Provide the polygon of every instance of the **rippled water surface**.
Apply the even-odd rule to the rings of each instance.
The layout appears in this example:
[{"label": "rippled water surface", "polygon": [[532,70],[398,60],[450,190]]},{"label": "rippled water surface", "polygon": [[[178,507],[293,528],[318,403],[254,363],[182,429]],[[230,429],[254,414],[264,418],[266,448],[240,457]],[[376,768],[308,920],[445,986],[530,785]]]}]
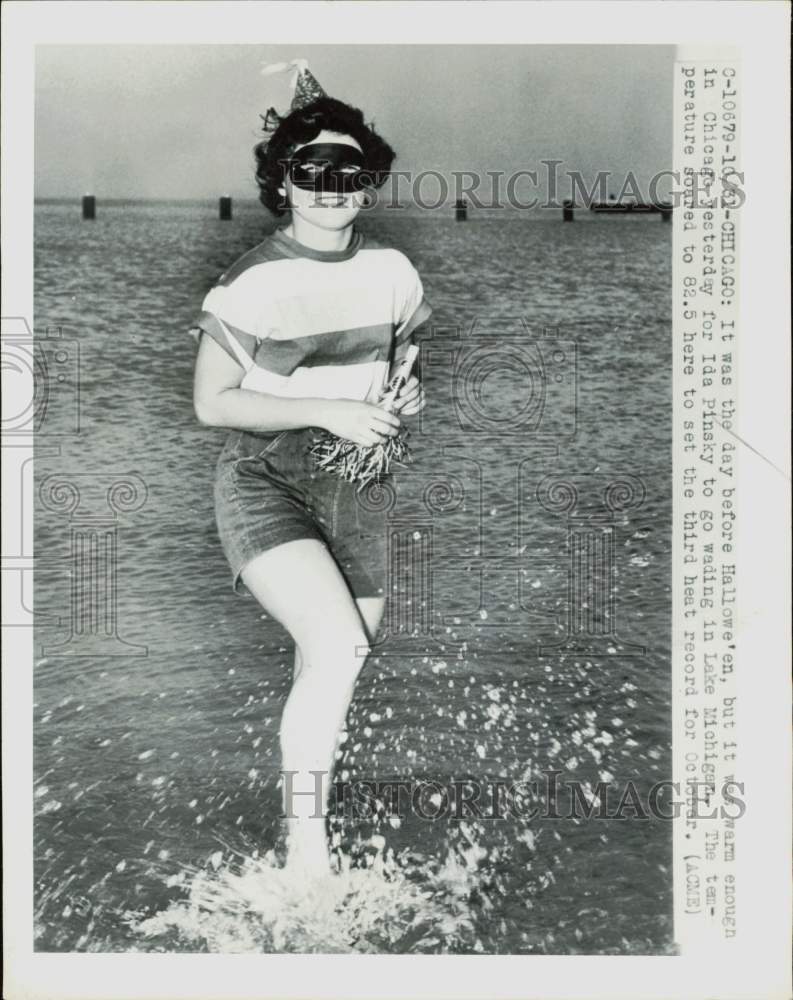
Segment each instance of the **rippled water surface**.
[{"label": "rippled water surface", "polygon": [[[292,670],[290,638],[253,603],[233,595],[214,525],[211,476],[224,434],[197,426],[190,401],[194,346],[186,331],[213,279],[263,234],[262,214],[255,206],[240,206],[231,224],[216,221],[214,206],[191,204],[100,205],[96,222],[84,224],[75,205],[36,206],[35,334],[61,328],[64,382],[53,380],[36,461],[36,580],[35,761],[36,947],[41,950],[570,953],[664,952],[671,946],[671,825],[656,819],[450,818],[337,818],[332,831],[343,871],[321,890],[300,890],[281,875],[277,729]],[[416,635],[385,633],[360,678],[337,778],[527,781],[553,769],[588,792],[600,782],[635,782],[640,793],[670,775],[669,568],[670,504],[670,229],[655,218],[528,222],[521,218],[454,221],[431,217],[362,218],[361,228],[407,252],[420,271],[435,314],[420,338],[428,407],[412,425],[414,463],[391,483],[394,522],[431,540],[432,587],[417,618],[415,581],[392,596],[389,622],[417,624]],[[70,582],[81,573],[95,531],[117,539],[117,578],[96,601],[117,601],[117,635],[70,636]],[[594,596],[571,580],[597,580],[596,592],[615,615],[586,632]],[[80,426],[74,425],[72,362],[79,348]],[[585,626],[577,648],[559,645],[579,611]],[[579,559],[575,531],[600,540]]]}]

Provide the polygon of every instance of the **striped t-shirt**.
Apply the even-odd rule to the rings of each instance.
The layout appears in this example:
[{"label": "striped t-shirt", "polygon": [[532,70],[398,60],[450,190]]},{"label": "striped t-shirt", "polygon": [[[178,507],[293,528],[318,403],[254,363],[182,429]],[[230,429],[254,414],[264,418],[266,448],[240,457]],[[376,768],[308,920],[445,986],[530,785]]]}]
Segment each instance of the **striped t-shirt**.
[{"label": "striped t-shirt", "polygon": [[302,245],[279,229],[232,264],[205,296],[199,316],[190,331],[197,341],[205,332],[246,370],[240,387],[284,397],[348,398],[375,403],[386,383],[390,366],[405,353],[415,328],[431,314],[418,273],[404,253],[372,241],[355,228],[349,246],[341,251],[321,251]]}]

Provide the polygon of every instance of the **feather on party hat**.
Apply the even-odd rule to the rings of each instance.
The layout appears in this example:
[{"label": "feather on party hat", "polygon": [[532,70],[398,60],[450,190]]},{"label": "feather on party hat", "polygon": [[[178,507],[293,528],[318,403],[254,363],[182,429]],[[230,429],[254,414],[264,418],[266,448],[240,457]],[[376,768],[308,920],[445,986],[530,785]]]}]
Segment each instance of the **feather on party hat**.
[{"label": "feather on party hat", "polygon": [[308,68],[307,60],[301,58],[285,62],[264,65],[261,71],[263,76],[272,76],[287,72],[291,74],[291,101],[287,109],[281,113],[274,107],[270,107],[262,117],[265,131],[274,132],[282,120],[290,112],[306,106],[316,100],[327,95]]}]

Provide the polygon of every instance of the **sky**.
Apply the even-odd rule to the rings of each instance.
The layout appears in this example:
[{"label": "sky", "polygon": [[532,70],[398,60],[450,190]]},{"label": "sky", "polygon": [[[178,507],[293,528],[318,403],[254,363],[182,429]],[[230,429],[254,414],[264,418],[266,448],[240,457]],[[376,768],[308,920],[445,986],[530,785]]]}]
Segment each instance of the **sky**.
[{"label": "sky", "polygon": [[[612,171],[620,180],[631,170],[644,187],[653,173],[671,168],[673,46],[431,45],[270,46],[266,45],[96,45],[39,45],[36,50],[35,190],[37,197],[76,197],[89,192],[100,198],[213,198],[226,193],[236,197],[256,197],[251,147],[260,139],[261,113],[284,96],[283,78],[261,76],[261,65],[304,56],[326,92],[359,107],[398,153],[394,168],[409,171],[436,170],[450,178],[452,171],[531,170],[547,159],[563,160],[560,170],[577,170],[591,180],[599,170]],[[439,185],[430,179],[420,188],[425,199],[436,197]],[[517,193],[531,195],[529,180]]]}]

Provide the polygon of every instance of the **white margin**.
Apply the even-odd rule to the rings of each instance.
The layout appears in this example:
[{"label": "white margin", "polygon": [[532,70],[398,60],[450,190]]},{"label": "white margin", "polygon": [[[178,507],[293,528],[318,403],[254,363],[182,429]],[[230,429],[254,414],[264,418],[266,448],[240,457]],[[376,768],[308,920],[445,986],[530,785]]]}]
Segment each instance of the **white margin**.
[{"label": "white margin", "polygon": [[[754,879],[742,898],[743,925],[755,925],[738,962],[716,968],[681,957],[367,956],[34,955],[31,951],[32,871],[31,638],[15,629],[3,648],[5,996],[9,998],[89,998],[238,997],[480,997],[739,998],[786,1000],[790,993],[788,962],[790,934],[790,761],[789,718],[790,584],[789,488],[779,476],[742,455],[741,510],[754,530],[741,540],[742,658],[745,726],[743,758],[755,805],[742,834],[754,860]],[[2,174],[3,315],[32,316],[33,45],[37,43],[293,43],[349,43],[669,44],[739,48],[743,67],[743,161],[749,195],[743,218],[739,433],[783,469],[788,467],[789,417],[789,151],[788,4],[783,2],[449,3],[301,3],[297,17],[294,3],[126,3],[16,2],[3,3]]]}]

